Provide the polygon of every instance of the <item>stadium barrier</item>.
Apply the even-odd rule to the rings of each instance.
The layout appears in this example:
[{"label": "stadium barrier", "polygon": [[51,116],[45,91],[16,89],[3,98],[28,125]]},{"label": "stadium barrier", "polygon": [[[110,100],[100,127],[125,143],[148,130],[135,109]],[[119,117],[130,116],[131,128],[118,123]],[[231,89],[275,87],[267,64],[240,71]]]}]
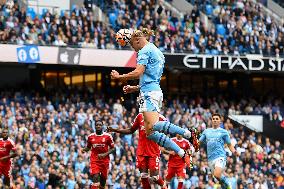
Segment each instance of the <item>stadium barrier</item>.
[{"label": "stadium barrier", "polygon": [[[52,47],[48,46],[44,46],[26,45],[22,46],[18,45],[2,44],[0,46],[1,52],[4,52],[0,58],[0,62],[8,62],[31,63],[54,64],[79,65],[86,66],[124,67],[135,67],[136,63],[136,52],[127,50],[107,50],[87,48]],[[246,72],[276,72],[274,73],[284,72],[284,59],[280,57],[265,57],[261,55],[231,56],[221,55],[185,54],[175,54],[165,53],[166,61],[166,66],[169,67],[181,69],[209,71]]]}]

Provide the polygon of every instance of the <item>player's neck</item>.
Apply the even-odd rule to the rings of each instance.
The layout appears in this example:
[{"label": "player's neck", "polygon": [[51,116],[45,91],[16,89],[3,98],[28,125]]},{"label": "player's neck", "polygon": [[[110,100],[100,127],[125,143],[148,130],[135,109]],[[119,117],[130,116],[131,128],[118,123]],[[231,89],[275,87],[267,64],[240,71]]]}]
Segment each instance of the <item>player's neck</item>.
[{"label": "player's neck", "polygon": [[99,131],[101,132],[96,132],[96,135],[102,135],[103,133],[103,131]]}]

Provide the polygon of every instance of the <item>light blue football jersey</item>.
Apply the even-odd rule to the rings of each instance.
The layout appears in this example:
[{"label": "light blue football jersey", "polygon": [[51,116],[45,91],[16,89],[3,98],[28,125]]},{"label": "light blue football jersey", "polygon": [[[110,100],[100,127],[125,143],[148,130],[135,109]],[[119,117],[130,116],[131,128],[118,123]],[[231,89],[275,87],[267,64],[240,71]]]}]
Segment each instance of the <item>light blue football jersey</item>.
[{"label": "light blue football jersey", "polygon": [[147,45],[146,45],[140,50],[138,52],[137,64],[145,66],[145,70],[143,74],[144,75],[141,75],[139,83],[141,92],[157,91],[161,91],[160,85],[161,75],[162,77],[164,67],[165,59],[165,58],[162,52],[153,44],[149,42]]},{"label": "light blue football jersey", "polygon": [[201,142],[207,145],[207,153],[208,161],[211,161],[218,158],[222,157],[226,159],[226,152],[224,146],[224,144],[231,144],[231,142],[229,134],[227,130],[220,128],[215,129],[213,128],[209,128],[204,130],[199,140]]}]

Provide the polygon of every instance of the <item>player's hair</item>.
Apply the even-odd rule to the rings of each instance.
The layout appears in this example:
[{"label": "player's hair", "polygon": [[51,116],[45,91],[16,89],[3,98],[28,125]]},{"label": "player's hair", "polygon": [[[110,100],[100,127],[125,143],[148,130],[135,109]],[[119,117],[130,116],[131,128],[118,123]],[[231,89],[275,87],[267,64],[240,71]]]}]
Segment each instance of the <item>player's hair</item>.
[{"label": "player's hair", "polygon": [[103,121],[99,119],[99,121],[98,119],[95,123],[96,126],[99,122],[102,126],[103,125]]},{"label": "player's hair", "polygon": [[154,31],[146,28],[142,28],[142,30],[134,30],[133,35],[135,37],[146,37],[148,39],[152,36],[154,36]]},{"label": "player's hair", "polygon": [[212,117],[217,116],[221,119],[221,115],[218,113],[213,113],[211,117],[214,118]]}]

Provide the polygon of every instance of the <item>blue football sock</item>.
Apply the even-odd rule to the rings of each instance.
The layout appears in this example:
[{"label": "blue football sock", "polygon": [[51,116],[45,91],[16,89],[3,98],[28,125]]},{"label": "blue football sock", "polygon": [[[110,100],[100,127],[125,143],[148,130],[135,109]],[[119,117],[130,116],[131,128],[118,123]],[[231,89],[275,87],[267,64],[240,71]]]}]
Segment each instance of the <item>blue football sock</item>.
[{"label": "blue football sock", "polygon": [[163,133],[159,133],[158,131],[155,131],[147,137],[149,139],[153,141],[159,145],[160,146],[173,151],[179,155],[179,156],[183,157],[185,152],[184,151],[183,149],[182,149],[173,141],[167,136]]},{"label": "blue football sock", "polygon": [[153,130],[165,133],[166,135],[169,134],[170,134],[170,135],[175,137],[177,133],[178,134],[181,135],[185,138],[189,139],[191,136],[191,132],[178,126],[171,123],[167,121],[159,121],[154,125]]},{"label": "blue football sock", "polygon": [[230,186],[229,181],[227,177],[223,175],[221,175],[220,181],[224,187],[224,189],[226,189]]}]

